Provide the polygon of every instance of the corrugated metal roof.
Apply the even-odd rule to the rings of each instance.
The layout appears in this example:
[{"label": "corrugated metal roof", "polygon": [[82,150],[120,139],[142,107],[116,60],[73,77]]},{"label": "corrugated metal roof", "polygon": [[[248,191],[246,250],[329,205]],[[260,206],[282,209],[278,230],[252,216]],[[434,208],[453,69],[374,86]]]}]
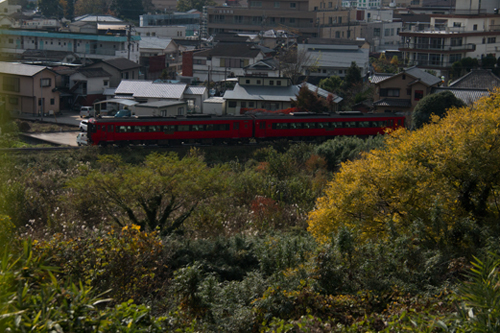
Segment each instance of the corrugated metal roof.
[{"label": "corrugated metal roof", "polygon": [[40,72],[48,67],[42,66],[31,65],[25,64],[6,62],[0,62],[0,73],[7,74],[17,75],[22,76],[32,76]]},{"label": "corrugated metal roof", "polygon": [[158,108],[177,105],[186,104],[186,102],[182,101],[167,101],[163,100],[165,101],[158,101],[146,103],[137,104],[134,106],[139,107]]},{"label": "corrugated metal roof", "polygon": [[288,102],[293,99],[295,99],[297,94],[299,90],[298,86],[277,87],[261,86],[242,86],[238,84],[233,89],[226,91],[224,95],[224,99],[243,100],[277,101],[284,101]]},{"label": "corrugated metal roof", "polygon": [[190,86],[186,89],[185,94],[198,95],[203,95],[206,91],[207,88],[202,86]]},{"label": "corrugated metal roof", "polygon": [[115,92],[116,95],[125,94],[123,95],[130,94],[135,98],[154,98],[177,99],[182,99],[185,90],[187,85],[185,84],[157,83],[149,81],[127,80],[122,80]]},{"label": "corrugated metal roof", "polygon": [[147,49],[159,49],[163,50],[167,48],[170,43],[172,42],[172,38],[167,38],[147,37],[142,37],[139,43],[140,47],[140,48]]}]

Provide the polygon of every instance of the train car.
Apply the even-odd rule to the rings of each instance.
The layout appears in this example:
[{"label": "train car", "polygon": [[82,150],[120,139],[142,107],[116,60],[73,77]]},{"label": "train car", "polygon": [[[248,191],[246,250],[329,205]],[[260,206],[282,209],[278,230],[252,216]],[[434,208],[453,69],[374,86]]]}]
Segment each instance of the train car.
[{"label": "train car", "polygon": [[254,137],[258,141],[295,138],[301,141],[322,141],[334,136],[366,136],[382,134],[388,129],[393,129],[404,126],[405,117],[403,116],[390,113],[376,114],[366,114],[354,112],[342,112],[337,114],[319,113],[302,112],[286,115],[276,115],[258,114],[254,115]]},{"label": "train car", "polygon": [[117,118],[97,118],[90,120],[88,128],[88,136],[91,144],[104,146],[110,144],[124,145],[133,144],[160,145],[203,144],[214,144],[248,142],[253,136],[253,118],[244,116],[240,117],[205,115],[192,115],[188,116],[164,117],[143,117]]}]

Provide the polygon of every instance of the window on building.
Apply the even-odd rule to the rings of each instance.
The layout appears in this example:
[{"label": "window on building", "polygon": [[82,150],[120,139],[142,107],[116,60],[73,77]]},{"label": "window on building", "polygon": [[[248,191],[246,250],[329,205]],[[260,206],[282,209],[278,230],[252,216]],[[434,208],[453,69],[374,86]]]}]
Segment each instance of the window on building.
[{"label": "window on building", "polygon": [[8,40],[9,44],[13,44],[14,42],[15,41],[11,38],[9,38],[9,42]]},{"label": "window on building", "polygon": [[104,86],[108,86],[109,84],[109,80],[104,80],[103,83]]},{"label": "window on building", "polygon": [[184,107],[179,107],[178,110],[178,115],[183,115],[184,113]]},{"label": "window on building", "polygon": [[380,89],[380,96],[383,97],[399,97],[400,95],[400,89],[390,88],[382,88],[384,89]]},{"label": "window on building", "polygon": [[331,2],[328,3],[328,8],[332,8],[333,7],[333,3]]},{"label": "window on building", "polygon": [[460,54],[450,54],[449,59],[450,64],[452,64],[456,62],[461,60],[462,59],[462,55]]},{"label": "window on building", "polygon": [[280,19],[280,23],[283,24],[285,23],[285,18],[281,17]]},{"label": "window on building", "polygon": [[277,86],[281,86],[281,81],[278,80],[276,83],[277,83]]},{"label": "window on building", "polygon": [[274,80],[270,80],[269,83],[270,86],[273,86],[274,84]]},{"label": "window on building", "polygon": [[228,103],[228,107],[233,108],[235,108],[237,106],[237,102],[235,101],[229,101]]},{"label": "window on building", "polygon": [[55,100],[56,99],[52,98],[50,100],[50,105],[55,105]]},{"label": "window on building", "polygon": [[384,36],[387,36],[385,37],[390,36],[390,29],[385,29],[384,32]]},{"label": "window on building", "polygon": [[274,2],[274,8],[280,8],[280,2]]},{"label": "window on building", "polygon": [[40,86],[43,87],[50,87],[51,85],[51,79],[49,78],[44,78],[40,79]]},{"label": "window on building", "polygon": [[289,21],[290,23],[294,24],[295,22],[295,18],[290,18]]},{"label": "window on building", "polygon": [[453,27],[461,27],[461,22],[453,22]]},{"label": "window on building", "polygon": [[423,98],[423,90],[416,90],[414,94],[414,100],[418,101]]},{"label": "window on building", "polygon": [[250,84],[250,80],[248,78],[245,82],[246,84]]},{"label": "window on building", "polygon": [[257,84],[261,84],[261,80],[257,80],[256,82]]},{"label": "window on building", "polygon": [[496,37],[488,37],[487,42],[489,44],[496,43]]},{"label": "window on building", "polygon": [[250,3],[250,7],[262,7],[262,2],[260,1],[251,1]]},{"label": "window on building", "polygon": [[335,38],[340,38],[340,31],[336,31],[335,34]]},{"label": "window on building", "polygon": [[475,24],[473,26],[473,31],[477,31],[478,26],[479,25]]},{"label": "window on building", "polygon": [[295,2],[291,2],[290,4],[290,8],[294,8],[292,9],[296,8],[296,3]]},{"label": "window on building", "polygon": [[242,101],[241,104],[241,108],[246,108],[246,102]]},{"label": "window on building", "polygon": [[254,108],[255,106],[255,102],[251,101],[253,102],[249,102],[249,106],[250,108]]}]

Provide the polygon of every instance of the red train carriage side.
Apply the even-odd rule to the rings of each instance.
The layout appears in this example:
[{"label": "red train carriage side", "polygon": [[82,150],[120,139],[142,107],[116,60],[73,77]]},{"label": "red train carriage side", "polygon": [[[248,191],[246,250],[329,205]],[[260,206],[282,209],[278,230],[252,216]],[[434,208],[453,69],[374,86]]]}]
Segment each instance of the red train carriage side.
[{"label": "red train carriage side", "polygon": [[254,115],[254,123],[255,131],[254,135],[257,140],[270,140],[282,138],[296,138],[300,140],[324,140],[330,137],[342,135],[353,136],[366,136],[370,135],[383,134],[387,128],[394,129],[404,125],[404,121],[405,117],[393,114],[356,114],[352,113],[336,114],[297,113],[288,115],[270,115],[260,114]]},{"label": "red train carriage side", "polygon": [[164,117],[160,118],[146,117],[118,118],[96,118],[89,123],[88,136],[93,145],[119,144],[145,144],[176,145],[184,143],[191,143],[214,144],[225,142],[248,142],[253,135],[253,119],[249,117],[227,117],[198,115],[183,117]]}]

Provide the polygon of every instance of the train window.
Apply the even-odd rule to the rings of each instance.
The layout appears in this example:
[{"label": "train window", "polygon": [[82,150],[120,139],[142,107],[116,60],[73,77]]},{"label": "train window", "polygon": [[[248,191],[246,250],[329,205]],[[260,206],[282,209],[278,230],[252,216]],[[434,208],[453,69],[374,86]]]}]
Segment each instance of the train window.
[{"label": "train window", "polygon": [[301,129],[302,127],[302,123],[290,123],[289,126],[290,124],[290,129]]},{"label": "train window", "polygon": [[359,122],[359,127],[366,127],[364,128],[370,127],[370,122],[368,121],[363,121]]},{"label": "train window", "polygon": [[213,131],[214,127],[213,124],[206,124],[205,127],[206,131]]},{"label": "train window", "polygon": [[176,130],[176,125],[166,125],[164,126],[163,127],[163,131],[166,133],[172,133],[176,131],[177,129]]},{"label": "train window", "polygon": [[317,124],[313,123],[303,123],[303,128],[306,129],[311,129],[315,128],[315,125]]},{"label": "train window", "polygon": [[149,132],[157,132],[161,131],[161,126],[149,126]]},{"label": "train window", "polygon": [[134,132],[147,132],[147,126],[135,126],[135,128]]},{"label": "train window", "polygon": [[233,122],[233,130],[239,130],[239,123],[235,122],[234,124]]},{"label": "train window", "polygon": [[357,123],[355,122],[345,122],[344,124],[346,128],[353,128],[357,127]]},{"label": "train window", "polygon": [[214,126],[214,130],[218,131],[219,130],[229,130],[230,125],[228,124],[215,124]]},{"label": "train window", "polygon": [[[286,129],[288,128],[288,124],[286,123],[273,123],[271,127],[273,128],[271,129]],[[265,128],[265,123],[264,126],[261,122],[261,128]]]},{"label": "train window", "polygon": [[178,125],[178,131],[189,131],[190,129],[190,125]]},{"label": "train window", "polygon": [[204,129],[205,125],[192,125],[192,131],[204,131],[205,129],[205,127]]}]

